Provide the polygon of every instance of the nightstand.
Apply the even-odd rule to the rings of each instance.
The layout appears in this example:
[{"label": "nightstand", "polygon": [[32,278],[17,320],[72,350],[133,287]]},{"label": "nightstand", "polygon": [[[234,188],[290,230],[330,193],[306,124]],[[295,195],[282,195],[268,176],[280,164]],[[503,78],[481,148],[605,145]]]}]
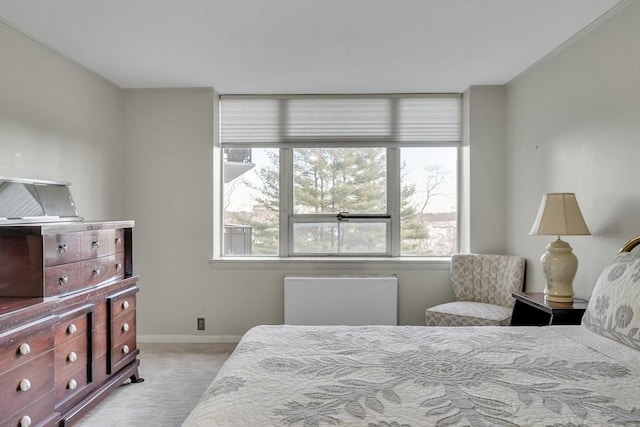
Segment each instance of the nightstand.
[{"label": "nightstand", "polygon": [[520,292],[513,292],[512,295],[515,299],[511,322],[511,326],[534,326],[557,325],[579,325],[583,315],[588,305],[588,301],[584,299],[573,298],[573,302],[562,303],[545,301],[544,293]]}]

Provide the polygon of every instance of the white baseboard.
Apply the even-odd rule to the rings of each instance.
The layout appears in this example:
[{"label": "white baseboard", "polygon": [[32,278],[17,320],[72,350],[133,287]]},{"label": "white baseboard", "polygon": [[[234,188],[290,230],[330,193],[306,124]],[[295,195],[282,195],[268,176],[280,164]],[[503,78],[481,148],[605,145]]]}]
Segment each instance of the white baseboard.
[{"label": "white baseboard", "polygon": [[137,341],[141,343],[229,343],[236,344],[240,341],[241,335],[137,335]]}]

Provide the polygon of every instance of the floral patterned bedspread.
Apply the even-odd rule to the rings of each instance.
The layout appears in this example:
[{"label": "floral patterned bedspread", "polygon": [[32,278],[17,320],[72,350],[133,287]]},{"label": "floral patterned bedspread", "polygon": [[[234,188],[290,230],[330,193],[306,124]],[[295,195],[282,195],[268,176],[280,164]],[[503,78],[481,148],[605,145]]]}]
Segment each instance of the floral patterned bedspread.
[{"label": "floral patterned bedspread", "polygon": [[582,326],[554,327],[485,327],[457,328],[366,326],[362,327],[260,326],[247,332],[183,426],[311,426],[352,425],[373,427],[440,426],[577,426],[640,425],[640,352],[593,333]]}]

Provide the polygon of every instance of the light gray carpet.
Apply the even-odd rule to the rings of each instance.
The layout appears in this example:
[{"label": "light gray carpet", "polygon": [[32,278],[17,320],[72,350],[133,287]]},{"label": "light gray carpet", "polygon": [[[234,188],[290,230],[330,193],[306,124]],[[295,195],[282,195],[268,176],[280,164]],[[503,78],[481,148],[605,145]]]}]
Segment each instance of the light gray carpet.
[{"label": "light gray carpet", "polygon": [[82,427],[134,427],[147,426],[160,427],[164,426],[171,427],[180,426],[189,414],[234,348],[234,344],[151,344],[139,343],[141,364],[140,376],[146,380],[141,383],[123,385],[116,389],[76,425]]}]

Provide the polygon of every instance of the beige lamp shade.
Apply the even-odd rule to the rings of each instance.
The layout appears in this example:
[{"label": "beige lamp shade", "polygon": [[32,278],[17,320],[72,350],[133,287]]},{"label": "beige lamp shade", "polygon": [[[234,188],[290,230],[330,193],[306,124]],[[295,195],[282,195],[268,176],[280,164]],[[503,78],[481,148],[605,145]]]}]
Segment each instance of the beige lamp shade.
[{"label": "beige lamp shade", "polygon": [[591,234],[586,224],[579,207],[574,193],[548,193],[543,195],[542,201],[536,218],[529,235],[589,235]]}]

